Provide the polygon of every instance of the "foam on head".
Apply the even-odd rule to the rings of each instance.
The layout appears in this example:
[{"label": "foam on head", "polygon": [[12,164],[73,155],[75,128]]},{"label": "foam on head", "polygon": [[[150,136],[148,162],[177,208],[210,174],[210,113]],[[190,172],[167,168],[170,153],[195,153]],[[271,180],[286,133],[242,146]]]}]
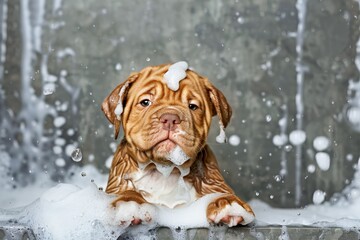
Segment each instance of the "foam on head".
[{"label": "foam on head", "polygon": [[177,91],[179,88],[179,82],[185,78],[186,76],[186,71],[188,68],[188,63],[184,61],[180,61],[170,66],[168,70],[164,75],[164,80],[168,87],[170,89],[173,91]]}]

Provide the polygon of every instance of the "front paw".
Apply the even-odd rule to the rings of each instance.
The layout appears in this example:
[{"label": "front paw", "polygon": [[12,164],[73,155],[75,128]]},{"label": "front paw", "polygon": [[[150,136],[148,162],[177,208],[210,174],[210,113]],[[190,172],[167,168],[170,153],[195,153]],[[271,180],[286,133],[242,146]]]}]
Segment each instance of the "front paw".
[{"label": "front paw", "polygon": [[126,202],[121,201],[116,204],[116,208],[115,221],[119,223],[121,225],[126,227],[130,225],[147,224],[151,223],[155,215],[155,207],[152,205],[148,203],[144,203],[140,204],[134,201],[130,201]]},{"label": "front paw", "polygon": [[251,223],[254,219],[254,214],[250,206],[244,202],[234,195],[228,194],[220,197],[214,200],[208,205],[207,210],[207,217],[208,221],[216,224],[221,222],[226,224],[230,227],[235,226],[239,224],[244,225]]}]

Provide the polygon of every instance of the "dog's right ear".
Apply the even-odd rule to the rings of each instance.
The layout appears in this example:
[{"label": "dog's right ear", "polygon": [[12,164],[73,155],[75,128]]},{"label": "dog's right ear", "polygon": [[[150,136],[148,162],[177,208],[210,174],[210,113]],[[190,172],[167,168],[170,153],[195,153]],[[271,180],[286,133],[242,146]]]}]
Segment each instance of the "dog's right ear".
[{"label": "dog's right ear", "polygon": [[118,85],[105,99],[102,104],[102,110],[109,121],[114,125],[115,134],[115,138],[116,140],[118,136],[120,131],[121,121],[121,117],[126,100],[127,94],[129,90],[130,85],[138,78],[139,74],[138,73],[134,73],[130,75],[126,81]]}]

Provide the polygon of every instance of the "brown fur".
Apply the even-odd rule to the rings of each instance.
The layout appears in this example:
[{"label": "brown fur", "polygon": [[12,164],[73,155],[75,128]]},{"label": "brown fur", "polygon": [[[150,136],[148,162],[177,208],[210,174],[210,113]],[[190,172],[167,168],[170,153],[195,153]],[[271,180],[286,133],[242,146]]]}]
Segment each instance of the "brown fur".
[{"label": "brown fur", "polygon": [[[252,213],[251,207],[234,195],[234,191],[226,184],[220,172],[215,156],[205,143],[211,123],[212,116],[218,115],[221,124],[226,128],[231,118],[231,108],[222,93],[205,78],[188,69],[186,78],[180,82],[180,89],[174,92],[163,83],[163,75],[168,69],[170,65],[163,65],[152,67],[147,67],[138,73],[134,73],[123,83],[117,86],[103,102],[102,109],[110,122],[114,125],[116,139],[120,131],[120,125],[124,130],[124,138],[115,153],[111,168],[106,192],[120,195],[113,204],[123,201],[135,201],[140,204],[146,202],[146,196],[136,188],[133,178],[134,174],[140,169],[141,164],[146,164],[150,161],[166,165],[171,164],[166,158],[167,151],[172,148],[172,143],[162,142],[167,136],[181,148],[190,158],[182,166],[191,170],[183,179],[196,190],[196,199],[211,193],[225,193],[223,195],[209,204],[207,211],[208,221],[213,222],[213,216],[232,202],[236,202]],[[176,135],[162,130],[159,120],[163,114],[177,114],[181,121],[178,127],[184,133]],[[120,119],[115,115],[114,111],[119,101],[123,103],[124,109]],[[148,107],[144,107],[139,103],[143,99],[149,99],[153,103]],[[189,103],[194,103],[200,107],[194,111],[188,108]],[[154,164],[149,164],[145,170],[150,171],[155,168]],[[228,224],[230,216],[226,216],[221,221]],[[241,216],[236,216],[238,224],[243,220]],[[123,87],[124,92],[120,97],[119,94]],[[176,174],[175,170],[172,174]]]}]

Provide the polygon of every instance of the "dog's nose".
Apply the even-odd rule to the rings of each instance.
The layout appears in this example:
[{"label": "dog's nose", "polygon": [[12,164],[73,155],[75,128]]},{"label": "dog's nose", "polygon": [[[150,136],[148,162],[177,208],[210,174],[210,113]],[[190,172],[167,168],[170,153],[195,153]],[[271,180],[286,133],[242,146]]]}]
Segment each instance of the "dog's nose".
[{"label": "dog's nose", "polygon": [[167,113],[162,115],[161,114],[160,121],[163,125],[163,129],[165,130],[172,131],[176,129],[177,125],[181,123],[179,116],[176,114],[171,114]]}]

